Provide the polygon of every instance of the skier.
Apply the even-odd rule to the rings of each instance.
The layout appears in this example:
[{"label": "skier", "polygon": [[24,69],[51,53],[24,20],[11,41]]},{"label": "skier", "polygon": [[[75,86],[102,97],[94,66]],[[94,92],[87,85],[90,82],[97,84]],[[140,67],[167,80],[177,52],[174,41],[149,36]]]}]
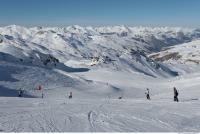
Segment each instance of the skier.
[{"label": "skier", "polygon": [[44,93],[42,91],[42,98],[44,98]]},{"label": "skier", "polygon": [[70,92],[69,99],[72,99],[72,92]]},{"label": "skier", "polygon": [[121,96],[119,97],[118,98],[118,99],[122,99],[122,96]]},{"label": "skier", "polygon": [[179,101],[178,98],[178,92],[175,86],[174,88],[174,101],[178,102]]},{"label": "skier", "polygon": [[150,100],[150,95],[148,87],[146,92],[145,92],[147,100]]},{"label": "skier", "polygon": [[38,90],[41,90],[42,88],[40,84],[38,87]]},{"label": "skier", "polygon": [[21,97],[21,87],[18,91],[18,97]]},{"label": "skier", "polygon": [[18,92],[18,97],[22,97],[23,95],[23,90],[20,88]]}]

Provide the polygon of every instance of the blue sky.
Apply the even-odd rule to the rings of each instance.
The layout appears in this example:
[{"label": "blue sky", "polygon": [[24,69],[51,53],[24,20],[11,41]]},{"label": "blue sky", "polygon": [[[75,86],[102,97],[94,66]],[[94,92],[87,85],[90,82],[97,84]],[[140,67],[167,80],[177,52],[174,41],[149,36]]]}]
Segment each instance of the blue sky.
[{"label": "blue sky", "polygon": [[106,25],[118,25],[143,26],[179,26],[196,27],[200,27],[200,0],[0,0],[0,26],[15,24],[19,25],[32,26],[40,25],[45,26],[64,26],[76,24],[85,26],[86,25],[93,25],[97,26]]}]

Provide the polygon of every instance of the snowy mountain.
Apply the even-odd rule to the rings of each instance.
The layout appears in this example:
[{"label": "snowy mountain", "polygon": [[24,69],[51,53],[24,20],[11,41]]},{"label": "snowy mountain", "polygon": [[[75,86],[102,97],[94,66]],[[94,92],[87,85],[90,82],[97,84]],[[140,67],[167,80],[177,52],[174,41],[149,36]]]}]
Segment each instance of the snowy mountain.
[{"label": "snowy mountain", "polygon": [[[200,29],[184,28],[156,27],[158,28],[142,27],[112,26],[104,27],[82,27],[77,25],[69,26],[64,28],[54,27],[36,27],[28,28],[15,25],[4,27],[0,27],[0,112],[0,131],[11,132],[83,132],[102,132],[106,131],[111,132],[164,132],[199,131],[199,108],[195,107],[199,104],[199,80],[200,76],[199,69],[199,55]],[[173,93],[172,89],[175,85],[180,93],[180,103],[173,103]],[[150,89],[151,101],[146,101],[145,96],[146,87]],[[21,88],[24,92],[23,97],[18,98],[18,90]],[[69,92],[73,92],[73,99],[68,99]]]},{"label": "snowy mountain", "polygon": [[179,74],[183,74],[187,73],[196,72],[198,69],[199,71],[200,57],[200,41],[199,39],[186,43],[180,44],[175,46],[167,47],[163,50],[157,53],[150,54],[149,57],[155,60],[155,61],[165,63],[166,66],[166,64],[171,67],[170,68],[179,72]]},{"label": "snowy mountain", "polygon": [[[78,81],[79,85],[92,86],[103,86],[107,85],[108,82],[95,84],[94,80],[88,83],[87,79],[77,76],[75,78],[69,73],[74,73],[92,71],[104,69],[110,71],[129,73],[131,75],[139,74],[156,78],[157,77],[164,77],[164,78],[176,76],[181,74],[179,70],[162,63],[153,57],[153,58],[146,56],[150,53],[159,51],[167,47],[176,45],[177,44],[194,40],[200,37],[200,32],[198,29],[176,28],[160,27],[162,28],[136,27],[117,26],[109,27],[83,27],[75,25],[63,28],[53,27],[55,28],[39,27],[28,28],[15,25],[0,28],[0,53],[1,71],[4,75],[0,76],[3,81],[6,77],[11,78],[12,73],[9,73],[7,66],[11,68],[14,72],[19,69],[17,74],[21,75],[18,79],[18,84],[10,85],[9,83],[7,86],[12,89],[19,89],[19,85],[21,85],[29,91],[36,88],[39,85],[43,85],[46,89],[57,86],[53,84],[59,84],[62,88],[66,87],[66,83],[75,83],[71,85],[74,89],[77,83],[70,81]],[[109,90],[114,90],[117,88],[112,85],[109,87],[105,87],[105,93],[108,94]],[[53,77],[52,82],[45,82],[51,77]],[[29,79],[36,80],[30,84]],[[42,81],[37,81],[41,79],[41,75],[44,77]],[[56,80],[63,77],[63,81]],[[33,74],[29,77],[27,74]],[[43,74],[47,74],[49,77],[47,77]],[[65,80],[64,77],[70,78]],[[27,82],[27,85],[22,84]]]},{"label": "snowy mountain", "polygon": [[[162,28],[128,27],[124,26],[102,27],[81,27],[76,25],[63,28],[45,28],[41,27],[27,28],[14,25],[0,28],[1,39],[0,50],[3,53],[9,54],[17,58],[23,63],[31,63],[35,65],[46,66],[50,66],[58,64],[65,64],[69,66],[74,63],[84,65],[83,67],[90,68],[89,66],[98,64],[98,66],[108,66],[114,69],[126,70],[140,72],[153,76],[159,76],[154,72],[161,72],[162,75],[174,75],[173,71],[169,71],[165,67],[161,66],[146,56],[147,54],[161,50],[164,47],[171,45],[175,45],[183,42],[187,42],[200,37],[200,32],[195,29],[167,28],[167,27]],[[157,70],[158,66],[162,69]]]},{"label": "snowy mountain", "polygon": [[195,41],[191,41],[191,42],[178,45],[171,47],[165,48],[167,49],[156,54],[153,54],[149,57],[153,57],[156,61],[160,61],[166,63],[175,64],[179,63],[180,64],[200,64],[200,40],[193,40]]}]

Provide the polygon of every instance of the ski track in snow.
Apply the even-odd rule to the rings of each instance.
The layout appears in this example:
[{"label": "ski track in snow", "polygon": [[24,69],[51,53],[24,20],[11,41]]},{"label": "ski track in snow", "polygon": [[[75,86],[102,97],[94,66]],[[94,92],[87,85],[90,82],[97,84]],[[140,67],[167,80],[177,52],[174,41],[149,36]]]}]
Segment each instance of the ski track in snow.
[{"label": "ski track in snow", "polygon": [[[51,101],[50,108],[47,104],[42,108],[37,107],[29,109],[31,106],[27,106],[28,110],[23,112],[20,108],[14,105],[10,108],[7,107],[4,111],[8,111],[8,114],[6,114],[0,118],[0,130],[8,132],[74,132],[78,131],[95,132],[107,131],[114,132],[138,132],[145,131],[143,132],[166,131],[197,131],[200,127],[198,123],[197,119],[200,119],[199,109],[195,106],[199,104],[199,101],[195,102],[194,104],[181,102],[179,103],[170,102],[168,105],[165,101],[163,102],[158,102],[156,101],[148,102],[140,100],[125,100],[124,102],[120,100],[110,100],[110,103],[106,103],[109,101],[99,101],[89,100],[80,102],[76,100],[67,104],[59,103],[63,101],[54,103],[54,105]],[[8,104],[12,104],[15,100],[13,97]],[[13,111],[14,109],[18,111],[19,109],[21,112],[13,112]],[[33,102],[33,99],[27,101]],[[187,109],[183,109],[184,107],[188,107]],[[196,120],[193,119],[196,115]],[[9,109],[12,111],[12,113],[10,113]],[[187,114],[189,111],[190,115]],[[188,121],[187,125],[185,123]]]}]

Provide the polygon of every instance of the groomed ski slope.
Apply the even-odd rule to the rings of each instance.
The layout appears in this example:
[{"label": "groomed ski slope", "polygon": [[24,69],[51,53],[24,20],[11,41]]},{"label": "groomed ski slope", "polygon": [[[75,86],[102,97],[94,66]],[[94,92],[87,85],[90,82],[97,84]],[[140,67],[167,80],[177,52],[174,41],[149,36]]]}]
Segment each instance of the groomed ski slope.
[{"label": "groomed ski slope", "polygon": [[[108,82],[114,86],[121,85],[122,93],[120,93],[115,96],[102,96],[100,98],[97,92],[96,97],[92,92],[88,92],[88,95],[81,98],[81,94],[73,93],[73,99],[69,100],[64,94],[56,97],[32,98],[4,97],[0,97],[0,131],[5,132],[187,132],[199,132],[200,128],[200,114],[199,87],[200,73],[191,74],[180,77],[164,79],[160,79],[144,76],[140,74],[130,75],[115,72],[112,76],[105,70],[99,70],[99,72],[89,72],[70,74],[76,77],[84,77],[88,79],[91,77],[97,82],[104,83],[106,77]],[[174,85],[178,88],[180,96],[180,103],[173,102],[173,92],[172,88]],[[145,87],[149,87],[152,101],[147,101],[144,95]],[[116,97],[122,95],[123,97],[121,100]],[[127,85],[131,79],[132,83]],[[98,92],[99,90],[89,89]],[[105,75],[99,75],[100,72]],[[132,91],[128,89],[132,87]]]}]

